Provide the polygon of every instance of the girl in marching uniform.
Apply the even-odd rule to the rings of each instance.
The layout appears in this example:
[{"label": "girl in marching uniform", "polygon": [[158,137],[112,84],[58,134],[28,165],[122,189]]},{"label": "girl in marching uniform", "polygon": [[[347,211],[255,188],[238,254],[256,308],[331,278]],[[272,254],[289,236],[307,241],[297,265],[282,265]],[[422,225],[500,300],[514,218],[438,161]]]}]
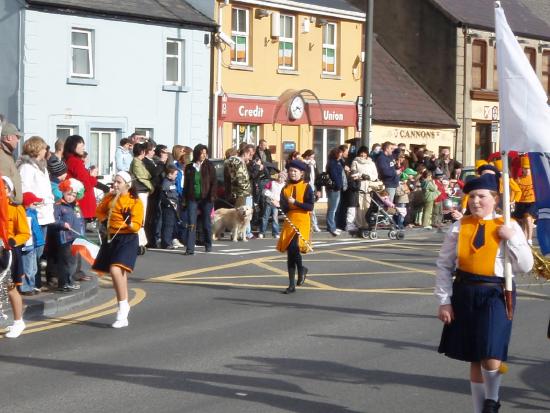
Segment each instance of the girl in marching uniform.
[{"label": "girl in marching uniform", "polygon": [[533,264],[533,257],[526,239],[519,225],[513,220],[510,226],[505,226],[503,218],[495,213],[498,202],[498,181],[493,174],[485,174],[468,182],[463,191],[469,195],[468,208],[470,213],[452,225],[441,248],[437,264],[435,295],[439,301],[438,318],[445,324],[438,352],[454,359],[470,362],[470,381],[475,413],[496,413],[500,407],[499,392],[501,377],[499,370],[502,361],[507,359],[512,323],[507,316],[504,295],[504,251],[506,251],[515,274],[529,272]]},{"label": "girl in marching uniform", "polygon": [[280,198],[280,209],[286,214],[288,218],[298,230],[300,234],[285,220],[276,249],[280,252],[287,251],[287,263],[289,278],[289,286],[285,291],[286,295],[295,292],[296,282],[296,271],[298,274],[298,286],[302,285],[305,281],[308,269],[303,266],[301,253],[307,253],[310,248],[309,244],[311,225],[310,214],[314,206],[314,196],[313,191],[310,185],[304,181],[304,174],[308,167],[305,163],[299,160],[292,160],[287,164],[288,172],[288,183],[282,191]]},{"label": "girl in marching uniform", "polygon": [[99,222],[107,220],[107,240],[102,245],[92,268],[101,273],[110,273],[112,278],[118,302],[118,308],[116,320],[112,325],[113,328],[128,327],[128,316],[130,309],[128,301],[128,289],[127,280],[128,276],[133,270],[136,261],[138,248],[138,232],[143,224],[143,205],[131,184],[132,180],[130,175],[124,171],[119,171],[115,177],[112,192],[106,195],[98,206],[96,211]]}]

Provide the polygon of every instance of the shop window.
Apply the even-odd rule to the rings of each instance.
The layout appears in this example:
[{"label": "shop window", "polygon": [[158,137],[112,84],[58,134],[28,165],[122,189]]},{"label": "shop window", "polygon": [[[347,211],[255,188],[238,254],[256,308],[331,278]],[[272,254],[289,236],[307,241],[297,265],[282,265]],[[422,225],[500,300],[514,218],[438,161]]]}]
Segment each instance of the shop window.
[{"label": "shop window", "polygon": [[542,83],[547,95],[550,95],[550,50],[548,50],[543,52],[542,57]]},{"label": "shop window", "polygon": [[78,134],[78,128],[77,126],[67,125],[57,125],[56,130],[56,138],[59,139],[65,139],[70,136],[77,134]]},{"label": "shop window", "polygon": [[249,10],[234,7],[232,10],[232,39],[235,44],[233,48],[231,48],[231,63],[238,65],[249,65]]},{"label": "shop window", "polygon": [[250,124],[235,124],[233,131],[232,143],[232,147],[237,148],[243,143],[252,144],[257,145],[260,138],[260,125]]},{"label": "shop window", "polygon": [[527,47],[524,50],[524,52],[531,65],[534,71],[535,70],[536,72],[536,57],[537,53],[535,48]]},{"label": "shop window", "polygon": [[337,48],[337,25],[334,23],[327,23],[323,28],[323,54],[322,58],[323,62],[323,73],[328,74],[336,74],[337,68],[336,64]]},{"label": "shop window", "polygon": [[483,159],[487,159],[490,154],[494,152],[493,147],[494,146],[491,140],[492,136],[491,125],[490,123],[479,123],[476,125],[475,140],[475,159],[478,160]]},{"label": "shop window", "polygon": [[493,77],[493,90],[498,91],[499,87],[499,78],[497,68],[497,50],[495,45],[494,50],[494,58]]},{"label": "shop window", "polygon": [[280,15],[280,28],[279,47],[278,66],[282,69],[295,69],[295,31],[294,27],[295,25],[294,16],[286,15]]},{"label": "shop window", "polygon": [[174,86],[184,86],[184,41],[176,39],[166,39],[166,62],[165,85]]},{"label": "shop window", "polygon": [[486,76],[487,56],[486,49],[487,51],[487,46],[485,41],[475,40],[472,45],[472,89],[476,90],[485,89],[486,87]]}]

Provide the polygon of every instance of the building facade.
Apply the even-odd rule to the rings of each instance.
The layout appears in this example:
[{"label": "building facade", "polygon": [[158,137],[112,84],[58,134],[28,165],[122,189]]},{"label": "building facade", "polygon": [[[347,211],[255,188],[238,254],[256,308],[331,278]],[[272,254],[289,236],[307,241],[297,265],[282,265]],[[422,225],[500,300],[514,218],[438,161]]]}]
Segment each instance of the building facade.
[{"label": "building facade", "polygon": [[216,24],[183,1],[174,1],[170,13],[152,1],[130,1],[121,6],[117,1],[100,9],[86,1],[23,2],[6,0],[4,9],[0,11],[0,19],[8,23],[0,25],[0,38],[5,59],[0,60],[0,112],[4,113],[24,131],[26,137],[34,135],[43,136],[51,146],[57,138],[77,134],[85,138],[90,164],[98,166],[102,175],[110,175],[113,171],[114,151],[120,139],[136,131],[170,147],[175,144],[192,145],[208,142],[210,125],[211,67],[211,36]]},{"label": "building facade", "polygon": [[221,35],[217,36],[218,50],[214,67],[214,91],[218,104],[214,111],[216,120],[212,142],[216,155],[221,157],[228,148],[237,147],[244,142],[255,144],[261,139],[266,139],[276,161],[282,164],[289,153],[295,150],[301,153],[310,148],[315,149],[319,165],[324,164],[329,150],[356,136],[357,130],[357,100],[361,93],[362,31],[363,13],[344,2],[333,2],[342,8],[321,6],[323,2],[271,1],[240,0],[217,2],[216,19],[221,29]]}]

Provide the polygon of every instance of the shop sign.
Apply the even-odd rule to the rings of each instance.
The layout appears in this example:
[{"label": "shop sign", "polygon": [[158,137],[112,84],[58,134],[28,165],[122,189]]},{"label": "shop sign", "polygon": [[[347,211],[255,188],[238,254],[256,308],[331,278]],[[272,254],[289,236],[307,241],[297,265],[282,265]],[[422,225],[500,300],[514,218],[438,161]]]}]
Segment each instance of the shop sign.
[{"label": "shop sign", "polygon": [[394,137],[404,139],[434,139],[440,136],[440,132],[436,130],[409,129],[400,129],[396,128],[394,132]]}]

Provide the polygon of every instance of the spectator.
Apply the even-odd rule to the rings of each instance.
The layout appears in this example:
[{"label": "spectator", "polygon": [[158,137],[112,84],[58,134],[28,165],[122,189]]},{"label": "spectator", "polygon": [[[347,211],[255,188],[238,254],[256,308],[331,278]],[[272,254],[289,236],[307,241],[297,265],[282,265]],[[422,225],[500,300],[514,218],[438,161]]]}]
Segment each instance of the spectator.
[{"label": "spectator", "polygon": [[300,160],[300,153],[297,151],[293,151],[289,153],[287,158],[285,162],[285,170],[289,171],[288,170],[288,166],[291,161],[296,160]]},{"label": "spectator", "polygon": [[366,217],[367,212],[371,202],[370,192],[372,188],[379,187],[378,178],[378,174],[375,163],[373,161],[369,156],[368,148],[366,146],[362,146],[358,149],[356,158],[352,161],[351,169],[352,173],[357,173],[360,177],[360,184],[358,196],[358,203],[356,217],[356,225],[360,228],[368,228],[368,223]]},{"label": "spectator", "polygon": [[408,209],[410,189],[409,189],[407,177],[403,176],[400,181],[400,184],[396,191],[395,202],[395,207],[397,211],[396,217],[396,221],[398,229],[403,230],[405,226],[405,219],[409,213]]},{"label": "spectator", "polygon": [[85,231],[84,222],[81,216],[77,200],[82,198],[84,192],[84,188],[80,182],[72,177],[63,181],[59,184],[59,188],[63,195],[63,198],[55,204],[55,226],[57,242],[57,249],[56,266],[58,277],[58,291],[63,292],[68,292],[79,289],[80,285],[76,283],[71,279],[71,275],[75,272],[77,263],[76,257],[71,254],[71,247],[73,242],[79,235],[83,235]]},{"label": "spectator", "polygon": [[85,145],[84,140],[80,135],[72,135],[67,138],[64,146],[63,157],[67,167],[67,178],[74,178],[80,181],[84,186],[84,197],[79,201],[79,205],[82,215],[85,220],[91,220],[95,219],[96,201],[94,189],[97,183],[97,177],[98,169],[90,170],[86,169],[83,159],[84,149]]},{"label": "spectator", "polygon": [[[18,168],[21,178],[22,189],[23,193],[27,192],[31,192],[44,201],[36,207],[38,222],[42,232],[42,238],[47,240],[47,231],[48,225],[54,223],[54,197],[52,191],[45,158],[47,143],[40,137],[34,136],[25,141],[23,148],[23,153],[17,163]],[[37,268],[40,268],[39,264],[44,250],[44,243],[40,246],[36,247],[35,254],[37,261]],[[42,285],[41,276],[35,277],[35,286],[38,290],[42,289]]]},{"label": "spectator", "polygon": [[395,195],[396,189],[399,184],[399,176],[395,168],[396,164],[392,155],[394,144],[388,141],[382,145],[382,151],[376,160],[376,164],[379,178],[384,185],[389,197],[392,202]]},{"label": "spectator", "polygon": [[438,190],[439,194],[434,200],[434,205],[432,215],[432,226],[438,229],[438,232],[441,232],[443,219],[443,206],[444,202],[448,197],[445,186],[442,180],[446,180],[447,178],[440,169],[436,169],[435,174],[434,173],[435,178],[434,182]]},{"label": "spectator", "polygon": [[434,160],[434,164],[435,168],[439,168],[447,179],[459,179],[461,174],[462,166],[457,160],[451,159],[450,154],[450,149],[446,148],[442,148],[438,159]]},{"label": "spectator", "polygon": [[133,146],[132,142],[127,138],[123,138],[120,140],[120,144],[117,148],[115,152],[115,166],[116,172],[120,171],[124,171],[128,172],[133,158],[132,150]]},{"label": "spectator", "polygon": [[341,193],[343,186],[343,180],[344,170],[341,161],[342,153],[339,148],[335,148],[330,151],[328,158],[328,162],[326,166],[326,170],[332,181],[332,185],[330,188],[326,187],[328,201],[327,210],[327,230],[334,236],[338,236],[342,231],[336,228],[335,215],[340,203]]},{"label": "spectator", "polygon": [[[314,199],[316,203],[321,196],[321,188],[316,188],[315,183],[318,175],[318,171],[316,166],[315,153],[313,150],[309,149],[302,154],[302,158],[304,162],[308,167],[308,171],[306,171],[305,178],[305,182],[309,183],[312,189],[314,194]],[[318,225],[318,221],[317,217],[315,213],[315,208],[311,212],[312,227],[314,232],[322,232]]]},{"label": "spectator", "polygon": [[224,191],[225,199],[228,204],[232,206],[234,203],[235,199],[232,194],[231,169],[230,165],[235,160],[231,159],[238,156],[239,151],[235,148],[230,148],[225,151],[224,172]]},{"label": "spectator", "polygon": [[246,165],[252,158],[254,151],[254,145],[247,144],[240,149],[237,156],[231,156],[227,161],[227,166],[231,188],[230,192],[236,208],[248,204],[248,197],[251,201],[252,190],[249,173]]},{"label": "spectator", "polygon": [[[151,175],[145,166],[143,161],[148,149],[147,144],[134,144],[133,149],[134,158],[133,159],[130,168],[130,172],[133,177],[133,188],[141,202],[142,209],[144,214],[141,218],[142,222],[145,220],[145,216],[149,194],[153,192],[154,188],[151,179]],[[138,234],[138,242],[140,255],[144,253],[147,240],[143,226],[141,226],[137,232]]]},{"label": "spectator", "polygon": [[20,139],[23,135],[12,123],[3,124],[0,134],[0,172],[3,176],[7,176],[13,184],[12,197],[14,204],[21,205],[22,201],[22,187],[20,175],[17,169],[13,155],[18,145]]},{"label": "spectator", "polygon": [[187,202],[187,224],[188,232],[186,248],[186,255],[193,255],[195,247],[196,228],[199,212],[202,220],[202,228],[204,232],[205,252],[210,252],[212,247],[211,215],[216,194],[216,175],[214,167],[208,159],[208,149],[205,145],[199,144],[193,149],[193,158],[192,163],[187,165],[184,172],[185,176],[185,182],[184,187],[187,188],[185,194],[185,198]]},{"label": "spectator", "polygon": [[267,141],[264,139],[260,139],[259,143],[256,149],[255,158],[259,158],[265,166],[266,164],[267,163],[271,164],[273,163],[272,159],[272,155],[269,149],[268,148]]},{"label": "spectator", "polygon": [[156,248],[159,241],[160,241],[161,221],[160,208],[159,204],[160,200],[159,196],[166,164],[169,152],[165,145],[159,145],[155,148],[151,142],[145,142],[147,148],[143,163],[145,167],[151,175],[151,182],[154,190],[149,194],[146,209],[146,214],[144,228],[147,240],[147,248]]},{"label": "spectator", "polygon": [[63,158],[63,154],[64,146],[66,139],[64,138],[60,138],[55,141],[54,147],[54,151],[55,152],[51,153],[49,157],[47,157],[48,161],[51,159],[53,160],[57,159],[60,160]]},{"label": "spectator", "polygon": [[176,180],[178,169],[173,165],[166,165],[165,178],[163,179],[162,186],[160,193],[160,204],[162,216],[161,237],[161,248],[170,249],[181,248],[183,246],[178,239],[178,228],[179,212],[180,208],[179,203],[179,196],[177,191]]},{"label": "spectator", "polygon": [[65,163],[62,159],[55,156],[51,156],[48,160],[47,165],[50,181],[51,190],[54,197],[54,202],[59,201],[62,197],[62,193],[60,192],[58,187],[60,182],[66,179],[67,173],[67,167]]},{"label": "spectator", "polygon": [[440,195],[434,182],[433,183],[432,172],[428,170],[425,170],[422,175],[422,183],[421,185],[423,193],[424,204],[423,208],[422,225],[424,229],[428,230],[432,229],[432,216],[434,204],[435,199]]},{"label": "spectator", "polygon": [[38,265],[36,251],[43,247],[45,243],[44,235],[38,221],[36,208],[43,202],[43,199],[37,197],[31,192],[23,192],[23,204],[30,227],[32,235],[22,248],[22,260],[24,275],[20,291],[22,295],[33,295],[41,291],[35,287],[35,277],[37,273]]},{"label": "spectator", "polygon": [[377,143],[375,143],[374,145],[373,143],[369,156],[375,163],[377,158],[378,157],[382,150],[381,147],[381,145]]},{"label": "spectator", "polygon": [[264,193],[266,199],[268,199],[262,220],[260,229],[259,238],[264,238],[270,216],[272,219],[272,236],[277,239],[279,238],[280,230],[278,219],[278,209],[280,206],[280,198],[281,192],[286,183],[287,175],[285,171],[280,171],[276,180],[272,180],[265,186]]}]

